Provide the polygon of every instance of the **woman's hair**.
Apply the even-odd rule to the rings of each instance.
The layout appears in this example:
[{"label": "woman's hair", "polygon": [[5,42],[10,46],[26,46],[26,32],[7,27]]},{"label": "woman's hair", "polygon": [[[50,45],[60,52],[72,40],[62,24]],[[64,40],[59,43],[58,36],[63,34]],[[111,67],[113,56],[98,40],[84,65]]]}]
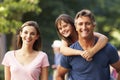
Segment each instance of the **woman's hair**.
[{"label": "woman's hair", "polygon": [[84,9],[80,11],[76,14],[75,19],[75,23],[76,25],[76,20],[80,17],[84,16],[89,17],[94,25],[96,25],[96,21],[94,15],[90,10]]},{"label": "woman's hair", "polygon": [[56,20],[55,19],[55,24],[57,32],[60,38],[66,41],[67,41],[68,45],[71,45],[73,43],[71,37],[69,36],[70,37],[65,37],[61,35],[58,29],[58,25],[61,25],[62,20],[63,21],[68,24],[70,24],[74,31],[75,30],[76,31],[74,24],[74,19],[68,15],[66,14],[61,14],[61,16],[60,14]]},{"label": "woman's hair", "polygon": [[22,39],[20,36],[20,33],[25,26],[31,26],[35,28],[37,32],[38,37],[39,36],[37,40],[35,41],[33,45],[33,49],[38,51],[41,50],[41,36],[39,26],[37,22],[33,21],[28,21],[24,23],[18,31],[17,34],[17,47],[18,49],[22,47],[22,42],[23,44]]}]

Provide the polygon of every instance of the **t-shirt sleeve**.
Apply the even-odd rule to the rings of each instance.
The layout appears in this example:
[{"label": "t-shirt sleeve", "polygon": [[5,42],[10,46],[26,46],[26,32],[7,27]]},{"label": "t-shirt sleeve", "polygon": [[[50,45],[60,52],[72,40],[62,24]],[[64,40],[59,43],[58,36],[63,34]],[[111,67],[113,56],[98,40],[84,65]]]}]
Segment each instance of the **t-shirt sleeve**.
[{"label": "t-shirt sleeve", "polygon": [[10,58],[10,54],[12,53],[8,52],[4,55],[4,57],[2,61],[2,65],[9,66],[10,66],[10,62],[9,64]]},{"label": "t-shirt sleeve", "polygon": [[68,56],[61,55],[63,56],[61,56],[60,65],[65,68],[70,69],[70,64]]},{"label": "t-shirt sleeve", "polygon": [[110,64],[112,64],[118,61],[119,60],[119,56],[117,50],[114,46],[111,45],[109,48],[110,55],[109,56],[110,60]]},{"label": "t-shirt sleeve", "polygon": [[[73,58],[73,56],[67,56],[63,55],[61,56],[60,65],[63,67],[69,69],[71,69],[71,63],[70,63]],[[78,47],[79,46],[78,42],[76,42],[69,47],[74,49],[74,47]],[[68,52],[69,52],[69,51],[68,50]]]},{"label": "t-shirt sleeve", "polygon": [[44,53],[44,56],[42,62],[42,67],[50,66],[49,65],[48,57],[46,53]]}]

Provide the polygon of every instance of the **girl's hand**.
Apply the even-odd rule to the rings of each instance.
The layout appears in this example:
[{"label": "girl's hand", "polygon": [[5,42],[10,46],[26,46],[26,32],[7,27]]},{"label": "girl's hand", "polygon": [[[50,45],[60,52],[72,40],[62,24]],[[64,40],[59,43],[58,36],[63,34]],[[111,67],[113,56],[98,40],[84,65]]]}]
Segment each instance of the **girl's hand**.
[{"label": "girl's hand", "polygon": [[82,52],[81,56],[88,61],[91,61],[93,56],[93,55],[91,51],[83,51],[83,54]]}]

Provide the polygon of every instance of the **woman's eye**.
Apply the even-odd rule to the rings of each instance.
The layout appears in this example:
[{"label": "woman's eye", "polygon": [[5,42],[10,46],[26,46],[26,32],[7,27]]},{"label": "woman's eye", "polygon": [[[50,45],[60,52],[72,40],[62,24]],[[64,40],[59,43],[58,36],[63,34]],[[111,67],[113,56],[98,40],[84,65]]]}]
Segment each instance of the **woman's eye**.
[{"label": "woman's eye", "polygon": [[67,24],[63,26],[65,28],[69,25]]}]

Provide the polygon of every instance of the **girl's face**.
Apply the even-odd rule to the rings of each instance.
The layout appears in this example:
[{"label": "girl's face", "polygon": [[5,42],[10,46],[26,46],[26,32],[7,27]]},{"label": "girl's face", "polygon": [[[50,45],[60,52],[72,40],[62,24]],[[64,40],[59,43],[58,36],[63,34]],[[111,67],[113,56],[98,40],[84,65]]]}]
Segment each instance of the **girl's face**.
[{"label": "girl's face", "polygon": [[37,40],[39,36],[38,37],[36,29],[32,26],[26,26],[24,27],[23,27],[22,31],[20,33],[21,39],[22,37],[23,44],[30,45],[32,44],[33,45],[36,40]]},{"label": "girl's face", "polygon": [[67,23],[62,20],[60,25],[59,23],[58,26],[57,25],[59,33],[63,36],[65,37],[69,37],[72,33],[72,26],[71,25]]}]

